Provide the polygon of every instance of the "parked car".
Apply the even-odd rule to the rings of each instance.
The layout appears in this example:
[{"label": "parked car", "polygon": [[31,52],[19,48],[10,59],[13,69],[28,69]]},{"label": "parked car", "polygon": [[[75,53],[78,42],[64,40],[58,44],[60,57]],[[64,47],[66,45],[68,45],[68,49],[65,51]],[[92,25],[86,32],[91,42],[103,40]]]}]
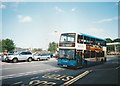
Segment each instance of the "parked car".
[{"label": "parked car", "polygon": [[53,53],[45,53],[48,55],[52,58],[53,57]]},{"label": "parked car", "polygon": [[37,61],[43,60],[47,60],[51,58],[51,55],[47,53],[42,53],[44,54],[36,54],[32,57],[34,57],[34,60],[39,60]]},{"label": "parked car", "polygon": [[16,53],[8,53],[8,57],[10,55],[14,55]]},{"label": "parked car", "polygon": [[15,63],[19,61],[26,60],[29,62],[31,62],[33,60],[33,56],[31,52],[27,51],[24,51],[17,54],[9,55],[8,55],[5,60],[8,61],[13,61],[11,62]]},{"label": "parked car", "polygon": [[6,61],[6,59],[9,55],[13,55],[15,53],[9,53],[5,55],[3,54],[2,53],[1,58],[2,62]]},{"label": "parked car", "polygon": [[3,55],[3,53],[0,57],[1,57],[1,61],[4,62],[7,56],[8,55]]}]

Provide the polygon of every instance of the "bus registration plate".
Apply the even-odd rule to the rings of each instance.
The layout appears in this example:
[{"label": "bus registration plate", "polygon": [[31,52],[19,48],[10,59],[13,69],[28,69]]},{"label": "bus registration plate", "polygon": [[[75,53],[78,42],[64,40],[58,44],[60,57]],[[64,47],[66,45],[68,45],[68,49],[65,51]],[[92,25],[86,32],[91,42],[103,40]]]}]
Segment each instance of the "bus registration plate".
[{"label": "bus registration plate", "polygon": [[67,67],[67,65],[63,65],[63,67]]}]

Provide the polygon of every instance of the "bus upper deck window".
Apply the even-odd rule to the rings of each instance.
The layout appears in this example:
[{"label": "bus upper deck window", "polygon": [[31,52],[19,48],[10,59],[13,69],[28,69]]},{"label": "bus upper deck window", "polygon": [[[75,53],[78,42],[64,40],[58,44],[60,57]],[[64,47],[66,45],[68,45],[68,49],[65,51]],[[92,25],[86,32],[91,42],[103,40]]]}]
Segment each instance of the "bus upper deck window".
[{"label": "bus upper deck window", "polygon": [[78,37],[77,42],[83,44],[83,36],[82,35],[78,35]]}]

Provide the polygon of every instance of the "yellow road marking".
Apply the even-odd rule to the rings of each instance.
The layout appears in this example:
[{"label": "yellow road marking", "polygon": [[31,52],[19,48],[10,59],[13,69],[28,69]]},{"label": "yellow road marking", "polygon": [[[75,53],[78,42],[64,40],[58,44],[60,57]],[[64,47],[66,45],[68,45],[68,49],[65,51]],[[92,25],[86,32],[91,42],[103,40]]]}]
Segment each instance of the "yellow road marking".
[{"label": "yellow road marking", "polygon": [[90,71],[86,71],[72,79],[68,81],[61,85],[62,86],[67,86],[73,83],[79,79],[83,77],[93,71],[91,69]]}]

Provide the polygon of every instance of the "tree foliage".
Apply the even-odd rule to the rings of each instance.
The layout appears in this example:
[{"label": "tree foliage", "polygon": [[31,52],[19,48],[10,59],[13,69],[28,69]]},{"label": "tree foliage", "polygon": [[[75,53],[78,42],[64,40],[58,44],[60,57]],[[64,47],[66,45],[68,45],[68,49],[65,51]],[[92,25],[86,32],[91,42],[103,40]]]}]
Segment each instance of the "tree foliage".
[{"label": "tree foliage", "polygon": [[0,52],[2,52],[2,41],[0,39]]},{"label": "tree foliage", "polygon": [[114,39],[113,42],[120,42],[120,38],[116,38],[118,39]]},{"label": "tree foliage", "polygon": [[56,52],[58,47],[58,43],[52,42],[53,43],[49,43],[49,46],[48,51],[55,53]]},{"label": "tree foliage", "polygon": [[1,45],[2,43],[2,52],[4,50],[8,50],[8,52],[10,52],[14,50],[15,49],[15,45],[13,41],[14,40],[8,39],[3,39]]},{"label": "tree foliage", "polygon": [[39,52],[43,50],[40,48],[34,48],[33,50],[32,48],[32,52]]},{"label": "tree foliage", "polygon": [[104,39],[106,40],[106,43],[112,43],[112,39],[108,38]]},{"label": "tree foliage", "polygon": [[120,50],[120,46],[119,44],[116,48]]},{"label": "tree foliage", "polygon": [[120,38],[113,39],[113,40],[109,38],[106,38],[106,43],[118,42],[120,42]]}]

